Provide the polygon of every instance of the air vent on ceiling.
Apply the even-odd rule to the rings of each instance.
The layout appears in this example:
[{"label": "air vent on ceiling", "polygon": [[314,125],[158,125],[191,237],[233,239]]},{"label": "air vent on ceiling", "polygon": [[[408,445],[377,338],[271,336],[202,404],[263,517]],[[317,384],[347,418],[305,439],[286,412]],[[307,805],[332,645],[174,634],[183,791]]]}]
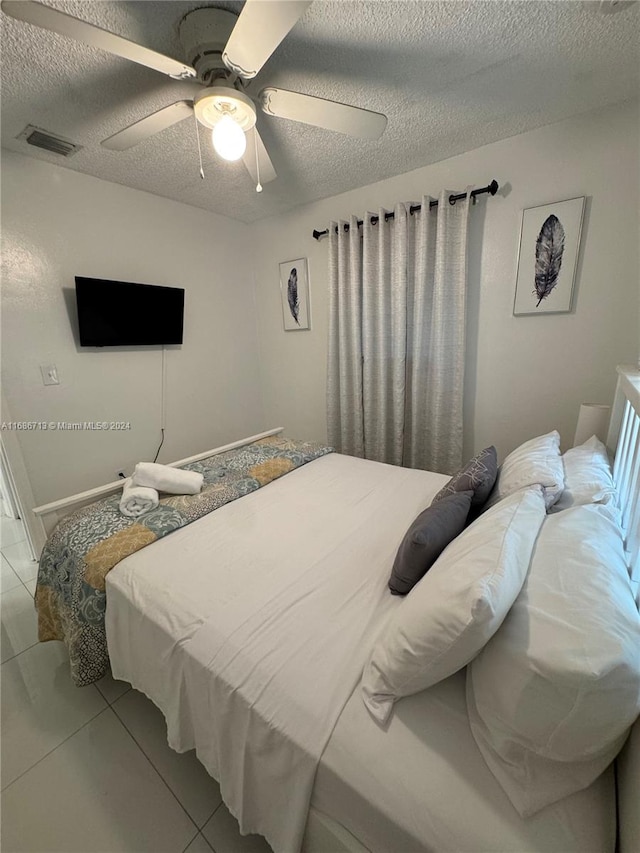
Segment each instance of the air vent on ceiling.
[{"label": "air vent on ceiling", "polygon": [[74,154],[82,148],[82,146],[44,130],[30,125],[29,125],[15,138],[26,141],[29,144],[60,155],[64,157],[68,157]]}]

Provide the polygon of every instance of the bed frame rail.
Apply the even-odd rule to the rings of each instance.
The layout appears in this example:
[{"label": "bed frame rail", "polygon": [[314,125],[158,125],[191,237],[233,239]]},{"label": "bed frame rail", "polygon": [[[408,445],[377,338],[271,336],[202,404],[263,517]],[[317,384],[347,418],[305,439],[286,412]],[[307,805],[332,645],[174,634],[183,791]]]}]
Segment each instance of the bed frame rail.
[{"label": "bed frame rail", "polygon": [[[33,508],[33,513],[42,519],[47,535],[50,535],[53,529],[60,519],[70,512],[115,493],[123,488],[123,480],[116,481],[46,504]],[[284,427],[277,427],[261,433],[170,463],[168,467],[178,467],[238,448],[264,438],[279,434],[283,431]]]}]

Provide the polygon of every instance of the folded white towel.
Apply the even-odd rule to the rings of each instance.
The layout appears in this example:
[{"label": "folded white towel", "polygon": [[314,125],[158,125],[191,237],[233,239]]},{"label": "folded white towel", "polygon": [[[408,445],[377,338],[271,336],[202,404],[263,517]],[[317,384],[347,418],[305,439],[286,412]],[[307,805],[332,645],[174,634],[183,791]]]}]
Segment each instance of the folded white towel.
[{"label": "folded white towel", "polygon": [[122,496],[119,505],[120,512],[125,515],[132,518],[136,518],[148,512],[158,506],[159,500],[158,490],[151,488],[136,485],[132,482],[132,478],[127,478],[124,482]]},{"label": "folded white towel", "polygon": [[177,494],[198,494],[201,490],[204,479],[201,473],[187,471],[156,463],[141,462],[136,465],[132,479],[135,485],[150,487],[162,492]]}]

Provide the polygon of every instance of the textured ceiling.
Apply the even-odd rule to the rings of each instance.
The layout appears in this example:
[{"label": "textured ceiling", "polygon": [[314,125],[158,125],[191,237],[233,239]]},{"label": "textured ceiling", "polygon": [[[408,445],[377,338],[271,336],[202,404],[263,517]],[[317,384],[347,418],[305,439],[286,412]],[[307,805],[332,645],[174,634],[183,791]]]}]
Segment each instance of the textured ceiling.
[{"label": "textured ceiling", "polygon": [[[563,0],[514,2],[471,0],[467,2],[371,0],[316,0],[264,67],[249,91],[273,85],[369,108],[388,115],[388,128],[378,141],[365,141],[260,114],[259,128],[279,176],[258,195],[243,165],[219,162],[202,130],[206,180],[199,179],[194,123],[189,119],[124,152],[107,151],[99,142],[151,112],[191,94],[194,85],[175,81],[150,70],[2,15],[2,145],[6,148],[102,178],[249,222],[380,180],[599,106],[638,96],[640,73],[640,3],[612,15],[601,15],[594,4]],[[183,59],[177,26],[185,13],[204,4],[240,11],[243,2],[192,3],[181,0],[95,1],[47,0],[47,4],[164,53]],[[30,123],[83,145],[83,150],[67,160],[14,138]]]}]

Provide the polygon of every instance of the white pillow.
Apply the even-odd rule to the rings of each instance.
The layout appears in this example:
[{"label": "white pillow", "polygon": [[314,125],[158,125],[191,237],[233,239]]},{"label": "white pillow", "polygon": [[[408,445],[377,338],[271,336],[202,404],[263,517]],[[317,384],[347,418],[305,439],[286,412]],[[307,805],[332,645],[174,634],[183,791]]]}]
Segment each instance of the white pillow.
[{"label": "white pillow", "polygon": [[363,674],[362,689],[366,706],[375,719],[382,723],[386,722],[397,699],[420,691],[448,677],[463,667],[478,653],[502,622],[523,584],[538,531],[545,516],[545,507],[541,489],[536,487],[513,495],[484,514],[453,541],[393,613],[389,623],[377,640]]},{"label": "white pillow", "polygon": [[467,703],[472,732],[486,762],[520,815],[525,817],[591,784],[614,759],[640,710],[640,622],[624,558],[622,532],[607,506],[593,504],[573,508],[547,517],[540,532],[526,583],[501,627],[467,670]]},{"label": "white pillow", "polygon": [[574,506],[595,503],[611,504],[615,501],[616,493],[612,478],[610,464],[605,445],[594,435],[583,444],[567,451],[562,457],[565,473],[565,489],[551,511],[554,512]]},{"label": "white pillow", "polygon": [[538,484],[543,487],[545,502],[548,509],[558,499],[564,488],[564,471],[560,449],[560,435],[555,429],[548,434],[534,438],[522,444],[506,457],[499,469],[497,481],[489,501],[490,505],[523,488]]}]

